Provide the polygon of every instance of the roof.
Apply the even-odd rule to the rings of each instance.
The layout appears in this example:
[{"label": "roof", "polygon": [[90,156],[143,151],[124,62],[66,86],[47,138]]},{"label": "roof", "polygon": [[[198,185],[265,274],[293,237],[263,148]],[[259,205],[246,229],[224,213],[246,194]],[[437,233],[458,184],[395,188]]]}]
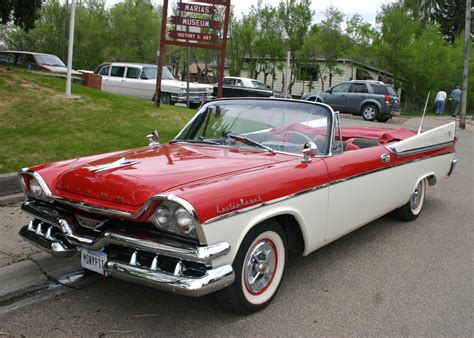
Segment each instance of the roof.
[{"label": "roof", "polygon": [[35,52],[23,51],[5,50],[1,50],[0,53],[18,53],[34,55],[50,55],[57,56],[53,54],[43,53]]}]

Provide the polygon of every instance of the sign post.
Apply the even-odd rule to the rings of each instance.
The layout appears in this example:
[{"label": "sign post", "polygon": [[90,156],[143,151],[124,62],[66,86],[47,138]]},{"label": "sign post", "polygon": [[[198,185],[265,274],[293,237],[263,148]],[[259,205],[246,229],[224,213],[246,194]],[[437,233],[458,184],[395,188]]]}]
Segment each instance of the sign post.
[{"label": "sign post", "polygon": [[[169,38],[167,38],[168,16],[168,0],[163,0],[163,13],[161,29],[161,34],[156,87],[155,100],[156,106],[160,107],[162,70],[164,64],[165,50],[165,45],[174,45],[178,46],[203,48],[208,49],[215,49],[220,51],[220,55],[218,83],[218,89],[217,96],[221,98],[223,81],[229,19],[230,13],[231,0],[186,0],[190,2],[179,2],[177,7],[179,15],[171,17],[169,21],[174,28],[169,31]],[[225,6],[225,14],[224,23],[214,19],[214,15],[217,11],[216,6]],[[222,36],[221,39],[217,33],[222,30]],[[193,17],[188,15],[199,14],[199,17]],[[210,18],[201,17],[209,14]],[[189,64],[188,66],[188,81],[189,79]]]}]

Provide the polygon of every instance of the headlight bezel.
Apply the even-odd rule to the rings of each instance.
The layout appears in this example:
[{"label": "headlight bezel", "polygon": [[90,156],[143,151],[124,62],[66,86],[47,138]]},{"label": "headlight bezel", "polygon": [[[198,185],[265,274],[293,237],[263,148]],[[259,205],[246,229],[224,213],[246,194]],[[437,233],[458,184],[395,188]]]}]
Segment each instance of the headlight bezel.
[{"label": "headlight bezel", "polygon": [[[191,210],[186,206],[174,201],[168,200],[164,200],[158,205],[148,219],[148,221],[152,223],[161,231],[188,238],[195,240],[199,239],[198,230],[199,223],[193,210]],[[157,213],[165,208],[171,212],[171,221],[166,227],[157,220]],[[182,223],[186,223],[182,221],[186,220],[189,228],[185,230],[184,224],[180,224],[180,219]]]},{"label": "headlight bezel", "polygon": [[22,190],[24,194],[27,199],[33,199],[45,201],[50,201],[52,194],[50,190],[40,175],[33,171],[27,171],[25,170],[19,174],[20,185]]}]

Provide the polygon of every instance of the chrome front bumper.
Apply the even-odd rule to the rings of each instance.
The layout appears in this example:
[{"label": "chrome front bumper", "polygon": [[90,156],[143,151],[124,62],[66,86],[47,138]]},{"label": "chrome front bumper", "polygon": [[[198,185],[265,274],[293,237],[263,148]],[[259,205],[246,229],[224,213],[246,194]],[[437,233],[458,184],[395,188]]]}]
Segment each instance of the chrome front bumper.
[{"label": "chrome front bumper", "polygon": [[[25,202],[21,208],[33,217],[29,224],[20,230],[20,235],[24,238],[45,251],[57,257],[67,257],[73,255],[82,248],[98,251],[105,249],[112,245],[119,248],[125,248],[133,252],[128,261],[108,260],[104,268],[105,274],[122,279],[154,287],[163,290],[189,296],[201,296],[221,289],[233,283],[235,275],[231,265],[212,268],[212,260],[228,253],[230,249],[230,244],[223,242],[208,246],[194,246],[164,239],[150,238],[141,235],[131,234],[118,230],[111,230],[105,231],[95,236],[81,234],[73,220],[70,216],[62,214],[55,209],[46,207],[36,202]],[[163,259],[171,258],[176,262],[173,271],[163,271],[157,263]],[[143,264],[136,259],[142,255],[153,257],[151,263]]]}]

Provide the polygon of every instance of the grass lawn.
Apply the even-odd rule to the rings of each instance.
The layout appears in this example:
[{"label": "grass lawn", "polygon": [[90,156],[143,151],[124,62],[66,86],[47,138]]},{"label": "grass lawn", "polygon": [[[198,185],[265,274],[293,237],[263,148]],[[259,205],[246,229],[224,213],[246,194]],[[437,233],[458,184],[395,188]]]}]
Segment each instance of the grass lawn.
[{"label": "grass lawn", "polygon": [[163,105],[158,110],[152,102],[143,101],[103,92],[73,84],[72,93],[81,97],[73,100],[64,98],[65,80],[37,75],[18,69],[13,69],[0,66],[0,173],[17,171],[21,168],[42,163],[117,150],[145,146],[149,143],[145,136],[155,129],[159,130],[162,143],[174,137],[196,111],[189,109]]}]

